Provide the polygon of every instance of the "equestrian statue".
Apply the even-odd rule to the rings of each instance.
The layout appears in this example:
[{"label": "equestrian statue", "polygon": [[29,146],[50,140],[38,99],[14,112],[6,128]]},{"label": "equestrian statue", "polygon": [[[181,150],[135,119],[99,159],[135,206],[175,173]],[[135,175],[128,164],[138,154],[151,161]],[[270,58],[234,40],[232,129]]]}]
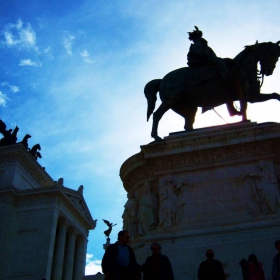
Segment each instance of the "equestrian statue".
[{"label": "equestrian statue", "polygon": [[[153,124],[151,136],[157,141],[162,141],[157,132],[159,122],[165,112],[171,109],[186,119],[184,129],[188,131],[192,130],[196,112],[198,107],[202,107],[202,112],[206,111],[222,104],[226,104],[230,115],[238,115],[242,116],[242,122],[248,121],[246,113],[247,107],[247,102],[253,103],[258,102],[262,102],[273,99],[280,101],[280,95],[276,93],[264,94],[260,92],[261,84],[260,80],[267,76],[272,75],[274,69],[280,55],[280,40],[276,43],[266,42],[248,46],[233,59],[217,57],[214,51],[209,47],[207,42],[202,36],[202,31],[195,26],[195,30],[189,33],[189,38],[192,42],[188,55],[188,67],[177,69],[169,73],[161,79],[156,79],[147,83],[144,89],[145,96],[148,102],[147,121],[153,112]],[[162,102],[158,109],[154,112],[157,96],[158,91]],[[240,101],[240,111],[236,110],[233,104],[234,101]],[[258,69],[258,62],[260,65],[260,72]]]}]

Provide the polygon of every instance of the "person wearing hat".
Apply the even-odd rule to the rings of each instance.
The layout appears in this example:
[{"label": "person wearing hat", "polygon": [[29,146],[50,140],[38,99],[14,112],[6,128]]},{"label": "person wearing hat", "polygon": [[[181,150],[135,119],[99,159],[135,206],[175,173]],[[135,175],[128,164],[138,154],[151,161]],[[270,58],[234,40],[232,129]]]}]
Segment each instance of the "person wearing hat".
[{"label": "person wearing hat", "polygon": [[217,57],[214,51],[208,46],[208,42],[203,38],[202,37],[203,34],[201,30],[200,30],[195,25],[195,30],[192,32],[188,32],[189,34],[189,40],[193,42],[190,47],[189,51],[187,55],[188,63],[189,67],[209,66],[214,65],[215,65],[218,58]]}]

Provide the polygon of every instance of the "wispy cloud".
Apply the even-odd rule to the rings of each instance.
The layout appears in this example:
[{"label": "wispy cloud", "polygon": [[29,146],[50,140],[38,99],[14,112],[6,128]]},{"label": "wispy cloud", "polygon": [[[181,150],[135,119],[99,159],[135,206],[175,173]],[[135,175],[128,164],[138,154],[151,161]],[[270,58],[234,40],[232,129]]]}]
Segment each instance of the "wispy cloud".
[{"label": "wispy cloud", "polygon": [[0,106],[5,107],[6,107],[7,101],[11,100],[7,97],[7,95],[0,91]]},{"label": "wispy cloud", "polygon": [[3,82],[2,84],[1,82],[1,86],[4,86],[10,88],[8,89],[14,93],[18,92],[20,90],[18,86],[12,85],[7,82]]},{"label": "wispy cloud", "polygon": [[85,275],[94,275],[98,273],[98,272],[102,272],[101,265],[101,260],[94,259],[94,258],[93,254],[86,254],[86,262]]},{"label": "wispy cloud", "polygon": [[82,57],[84,62],[89,63],[94,63],[94,60],[91,59],[90,56],[89,52],[86,50],[82,50],[84,51],[80,52],[80,56]]},{"label": "wispy cloud", "polygon": [[50,47],[48,47],[44,49],[43,52],[44,54],[52,60],[54,59],[54,57],[52,53],[52,48]]},{"label": "wispy cloud", "polygon": [[21,59],[19,65],[19,66],[23,66],[38,67],[42,67],[42,66],[41,62],[37,62],[33,61],[30,59]]},{"label": "wispy cloud", "polygon": [[16,24],[11,23],[7,24],[4,28],[4,32],[3,32],[5,39],[4,43],[9,47],[30,48],[37,50],[36,41],[36,34],[32,27],[29,23],[25,24],[19,19]]},{"label": "wispy cloud", "polygon": [[75,38],[75,36],[71,35],[69,32],[65,31],[63,37],[63,45],[67,53],[67,54],[72,55],[72,43]]}]

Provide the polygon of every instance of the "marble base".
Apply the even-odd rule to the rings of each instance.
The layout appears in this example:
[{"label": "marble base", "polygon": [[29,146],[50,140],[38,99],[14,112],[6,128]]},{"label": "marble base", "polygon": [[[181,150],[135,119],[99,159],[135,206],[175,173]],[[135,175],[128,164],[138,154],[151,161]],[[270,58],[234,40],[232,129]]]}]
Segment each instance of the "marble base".
[{"label": "marble base", "polygon": [[121,167],[120,174],[124,187],[128,193],[128,199],[123,216],[125,229],[129,230],[132,240],[131,244],[134,248],[139,263],[143,262],[150,253],[149,247],[152,241],[159,241],[162,245],[162,253],[168,255],[173,266],[176,280],[185,279],[197,279],[196,275],[199,264],[205,259],[205,251],[209,248],[213,249],[216,257],[223,263],[228,279],[242,279],[241,269],[237,263],[243,258],[248,258],[249,254],[254,253],[264,265],[266,276],[269,280],[273,255],[277,253],[274,247],[274,241],[280,238],[280,193],[278,184],[280,177],[280,123],[266,123],[260,124],[248,122],[237,124],[200,129],[189,132],[174,133],[165,138],[163,142],[141,146],[141,152],[127,159]]}]

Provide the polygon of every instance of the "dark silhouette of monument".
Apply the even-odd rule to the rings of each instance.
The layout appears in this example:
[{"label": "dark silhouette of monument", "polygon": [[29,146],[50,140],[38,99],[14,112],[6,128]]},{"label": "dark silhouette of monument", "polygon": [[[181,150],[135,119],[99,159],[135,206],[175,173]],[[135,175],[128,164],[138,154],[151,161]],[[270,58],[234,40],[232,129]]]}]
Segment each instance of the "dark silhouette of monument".
[{"label": "dark silhouette of monument", "polygon": [[108,229],[104,231],[104,233],[107,238],[107,240],[110,240],[109,236],[110,236],[113,226],[118,225],[116,224],[111,223],[108,221],[103,219],[104,223],[108,226]]},{"label": "dark silhouette of monument", "polygon": [[3,146],[5,146],[17,144],[22,144],[30,153],[37,161],[38,158],[42,158],[42,154],[38,151],[41,150],[41,147],[39,143],[34,145],[31,149],[28,146],[28,139],[31,138],[31,135],[27,134],[24,137],[21,142],[16,143],[17,139],[17,133],[19,130],[20,129],[16,126],[14,130],[10,129],[7,130],[7,127],[5,123],[0,119],[0,132],[4,137],[0,139],[0,147]]},{"label": "dark silhouette of monument", "polygon": [[[147,121],[153,112],[153,123],[151,136],[157,141],[161,141],[157,131],[159,121],[166,111],[171,109],[186,119],[184,127],[186,131],[192,130],[196,112],[198,107],[202,107],[204,111],[223,104],[227,104],[230,115],[242,115],[242,122],[248,121],[246,113],[247,107],[247,102],[253,103],[258,102],[262,102],[273,99],[280,100],[280,95],[276,93],[264,94],[260,92],[261,85],[259,73],[262,77],[272,75],[276,63],[280,54],[280,40],[276,43],[268,42],[247,46],[233,59],[226,58],[224,59],[217,57],[213,50],[207,45],[207,41],[202,38],[202,32],[196,27],[195,31],[189,33],[189,39],[195,43],[191,45],[188,56],[189,62],[189,67],[184,67],[173,71],[169,73],[161,79],[156,79],[149,82],[145,85],[144,92],[148,102],[147,117]],[[158,91],[162,102],[158,109],[154,112]],[[240,101],[241,108],[239,113],[233,106],[233,101]],[[258,63],[260,63],[260,71],[258,71]]]}]

